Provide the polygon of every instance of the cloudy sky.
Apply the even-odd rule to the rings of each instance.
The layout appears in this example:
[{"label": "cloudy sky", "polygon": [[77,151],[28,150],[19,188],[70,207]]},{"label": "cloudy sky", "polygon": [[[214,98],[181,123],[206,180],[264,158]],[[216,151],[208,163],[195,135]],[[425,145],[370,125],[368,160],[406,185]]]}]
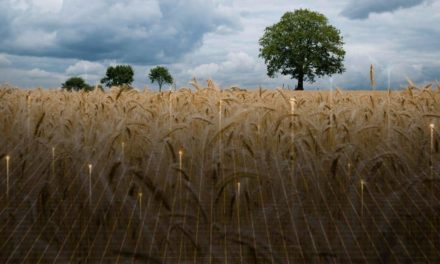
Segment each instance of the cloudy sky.
[{"label": "cloudy sky", "polygon": [[407,77],[419,84],[440,80],[440,0],[340,0],[336,1],[320,0],[301,1],[223,0],[51,0],[0,0],[0,82],[27,88],[41,86],[49,88],[59,87],[70,76],[81,76],[92,84],[99,82],[109,65],[130,64],[135,68],[135,86],[141,88],[147,86],[155,90],[156,85],[152,85],[147,78],[148,70],[157,65],[163,65],[169,68],[176,81],[178,87],[187,86],[192,77],[197,77],[201,83],[210,78],[223,87],[238,85],[246,88],[288,86],[293,87],[297,82],[283,75],[271,80],[267,76],[264,61],[258,57],[259,49],[258,41],[266,27],[276,23],[285,12],[301,8],[308,8],[322,13],[328,17],[331,24],[340,29],[344,38],[346,54],[344,74],[318,79],[316,83],[305,85],[310,89],[323,89],[334,86],[350,89],[369,87],[369,64],[375,64],[379,88],[387,88],[389,79],[392,87],[397,88],[405,84]]}]

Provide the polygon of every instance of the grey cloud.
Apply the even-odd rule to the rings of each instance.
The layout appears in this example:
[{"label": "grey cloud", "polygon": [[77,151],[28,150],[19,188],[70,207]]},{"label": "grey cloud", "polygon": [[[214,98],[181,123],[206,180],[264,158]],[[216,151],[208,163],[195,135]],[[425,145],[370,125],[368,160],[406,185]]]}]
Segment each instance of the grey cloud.
[{"label": "grey cloud", "polygon": [[406,27],[401,29],[401,32],[399,37],[400,41],[397,45],[399,48],[404,49],[420,51],[421,46],[425,52],[437,53],[439,51],[438,47],[440,47],[440,29],[436,27],[434,28],[428,28],[425,26],[423,27],[419,25],[407,25]]},{"label": "grey cloud", "polygon": [[0,15],[0,51],[11,54],[42,57],[71,58],[93,61],[109,59],[131,63],[147,64],[168,63],[175,61],[202,44],[203,36],[207,33],[216,31],[219,27],[228,28],[235,30],[239,29],[239,19],[215,7],[213,1],[203,1],[193,0],[187,1],[155,0],[145,1],[135,0],[113,1],[65,0],[59,12],[44,12],[35,8],[27,8],[18,9],[11,6],[2,1]]},{"label": "grey cloud", "polygon": [[[422,72],[421,76],[423,77],[427,77],[429,81],[433,82],[434,81],[440,82],[440,63],[436,64],[438,65],[434,65],[422,66],[421,72]],[[415,81],[426,81],[423,79],[418,79]]]},{"label": "grey cloud", "polygon": [[102,77],[104,74],[106,69],[104,65],[100,63],[95,62],[83,61],[79,61],[74,64],[69,66],[66,70],[65,73],[69,75],[69,76],[82,75],[82,74],[87,75],[95,75],[100,74]]},{"label": "grey cloud", "polygon": [[6,84],[4,83],[15,85],[22,88],[32,88],[36,87],[55,88],[59,88],[62,82],[66,79],[66,75],[56,72],[51,72],[36,68],[30,70],[26,70],[13,68],[4,68],[0,77],[0,84]]},{"label": "grey cloud", "polygon": [[380,0],[351,0],[341,14],[346,17],[353,19],[364,19],[368,18],[370,14],[375,13],[393,12],[394,11],[403,8],[408,8],[416,6],[428,1],[426,0],[386,0],[388,1]]},{"label": "grey cloud", "polygon": [[4,54],[0,54],[0,67],[3,66],[7,66],[11,64],[11,62]]},{"label": "grey cloud", "polygon": [[[105,67],[115,63],[131,63],[135,70],[135,86],[157,88],[146,78],[151,66],[160,64],[169,68],[178,87],[186,86],[195,74],[203,85],[210,76],[220,86],[238,85],[242,87],[255,88],[261,85],[268,88],[296,85],[296,81],[281,75],[274,79],[267,77],[264,62],[258,56],[258,40],[267,26],[276,22],[285,11],[301,7],[289,1],[278,1],[280,5],[261,0],[244,0],[230,1],[231,6],[215,5],[225,0],[190,0],[186,1],[156,0],[145,1],[143,6],[133,0],[115,1],[65,0],[59,14],[46,5],[42,11],[37,8],[19,9],[7,5],[12,1],[32,3],[36,0],[0,0],[0,83],[9,82],[20,87],[58,87],[70,76],[79,75],[92,84],[98,83],[105,73]],[[439,22],[438,12],[440,4],[439,0],[413,1],[390,1],[383,4],[372,0],[331,2],[326,0],[314,0],[300,5],[305,7],[323,12],[345,35],[347,56],[345,63],[347,70],[343,75],[333,75],[333,84],[344,89],[369,89],[369,68],[371,63],[375,64],[378,89],[386,89],[388,85],[388,69],[391,69],[390,80],[393,89],[407,84],[407,77],[419,85],[440,79],[439,48],[440,32],[436,26]],[[338,16],[341,10],[349,8],[351,12],[345,11],[347,15],[366,17],[372,13],[391,12],[397,8],[407,8],[420,2],[430,3],[364,21],[352,21],[348,23],[345,17]],[[325,77],[306,85],[307,89],[326,89],[331,86],[329,78]],[[62,0],[38,0],[40,2],[53,2]],[[126,10],[118,15],[117,10]]]}]

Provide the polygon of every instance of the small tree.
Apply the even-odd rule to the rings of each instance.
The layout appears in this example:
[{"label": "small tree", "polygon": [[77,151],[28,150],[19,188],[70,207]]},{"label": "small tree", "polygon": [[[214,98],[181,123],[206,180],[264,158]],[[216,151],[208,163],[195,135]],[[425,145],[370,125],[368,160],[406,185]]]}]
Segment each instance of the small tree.
[{"label": "small tree", "polygon": [[169,72],[167,68],[160,66],[158,66],[150,70],[150,72],[148,76],[150,79],[152,83],[157,82],[159,86],[159,92],[161,92],[162,87],[164,83],[171,84],[173,83],[173,79]]},{"label": "small tree", "polygon": [[89,91],[93,89],[80,77],[71,77],[64,83],[62,85],[62,89],[64,89],[68,91],[73,91],[71,90],[77,91],[82,90]]},{"label": "small tree", "polygon": [[134,72],[131,66],[129,65],[118,65],[114,67],[112,66],[111,66],[107,68],[106,76],[101,80],[101,83],[106,85],[108,87],[126,85],[130,85],[134,81],[133,76],[134,76]]},{"label": "small tree", "polygon": [[314,82],[316,77],[320,77],[337,73],[341,73],[345,71],[343,64],[345,53],[342,47],[344,43],[339,31],[334,27],[328,24],[328,19],[322,14],[304,9],[300,9],[293,12],[287,12],[282,16],[281,21],[271,26],[266,28],[263,37],[259,40],[260,48],[260,56],[266,61],[268,77],[274,78],[277,71],[284,75],[291,75],[292,79],[298,79],[297,90],[303,90],[303,85],[304,81]]}]

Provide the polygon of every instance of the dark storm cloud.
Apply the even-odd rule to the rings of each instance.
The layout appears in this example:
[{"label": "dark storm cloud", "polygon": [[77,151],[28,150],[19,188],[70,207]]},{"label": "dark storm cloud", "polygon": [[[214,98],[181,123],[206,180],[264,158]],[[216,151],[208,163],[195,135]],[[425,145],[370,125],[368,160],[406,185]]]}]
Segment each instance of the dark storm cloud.
[{"label": "dark storm cloud", "polygon": [[6,11],[9,9],[6,1],[0,1],[0,36],[5,37],[11,36],[10,35],[10,23],[12,19],[12,17],[10,13]]},{"label": "dark storm cloud", "polygon": [[[0,83],[11,83],[21,87],[58,87],[70,76],[81,76],[91,84],[96,84],[104,76],[107,66],[119,63],[131,63],[135,70],[135,86],[141,88],[146,86],[155,88],[146,77],[151,68],[159,64],[166,64],[175,79],[177,87],[188,86],[188,82],[195,76],[206,86],[206,79],[211,78],[220,86],[238,85],[244,87],[279,87],[283,85],[294,87],[297,81],[281,75],[274,79],[267,78],[265,61],[258,57],[259,48],[258,41],[267,26],[277,22],[285,11],[303,8],[320,11],[344,34],[346,55],[345,64],[347,70],[344,74],[332,76],[334,87],[358,89],[369,89],[369,65],[375,64],[377,89],[387,89],[389,80],[393,89],[406,85],[406,77],[419,84],[440,80],[439,48],[440,42],[439,20],[440,0],[410,1],[397,1],[347,0],[339,1],[315,0],[303,2],[287,1],[245,0],[106,0],[0,0]],[[309,89],[325,89],[330,87],[330,77],[319,78],[315,84],[306,84]],[[390,12],[385,15],[374,16],[370,19],[351,21],[340,15],[342,11],[349,17],[368,17],[370,13]]]},{"label": "dark storm cloud", "polygon": [[404,8],[408,8],[416,6],[428,1],[426,0],[351,0],[341,14],[346,17],[353,19],[364,19],[368,18],[371,13],[377,13],[392,12],[399,9]]},{"label": "dark storm cloud", "polygon": [[43,57],[72,58],[92,61],[101,60],[116,60],[131,63],[145,63],[149,64],[173,62],[185,54],[193,50],[202,43],[203,36],[207,33],[215,31],[218,27],[239,28],[239,20],[216,8],[212,2],[195,0],[187,1],[156,0],[144,1],[137,0],[111,1],[65,0],[59,10],[50,10],[50,6],[42,10],[35,6],[33,1],[27,1],[26,5],[18,7],[13,5],[13,1],[2,1],[0,15],[0,52],[11,54]]},{"label": "dark storm cloud", "polygon": [[400,40],[397,45],[401,48],[411,50],[418,50],[419,52],[422,47],[424,52],[428,53],[429,52],[438,52],[440,45],[440,29],[436,27],[432,28],[420,27],[417,25],[409,26],[400,30],[399,36],[398,36]]}]

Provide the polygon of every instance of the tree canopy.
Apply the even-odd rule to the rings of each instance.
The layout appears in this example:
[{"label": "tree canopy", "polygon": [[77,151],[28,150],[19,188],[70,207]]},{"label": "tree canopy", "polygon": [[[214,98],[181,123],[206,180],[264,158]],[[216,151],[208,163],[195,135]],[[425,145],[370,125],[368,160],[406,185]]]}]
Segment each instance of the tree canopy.
[{"label": "tree canopy", "polygon": [[101,80],[101,83],[106,85],[108,87],[126,85],[131,85],[131,84],[134,80],[133,75],[134,77],[134,72],[131,66],[129,65],[118,65],[114,67],[112,66],[111,66],[107,68],[106,76]]},{"label": "tree canopy", "polygon": [[93,89],[85,82],[83,78],[79,77],[71,77],[64,83],[62,85],[62,89],[64,89],[68,91],[77,91],[82,90],[89,91]]},{"label": "tree canopy", "polygon": [[323,14],[305,9],[300,9],[293,12],[286,12],[278,23],[266,28],[264,34],[259,41],[260,47],[260,57],[264,59],[267,66],[267,75],[273,79],[278,72],[284,75],[289,75],[294,79],[298,80],[297,90],[303,90],[304,81],[314,82],[316,77],[341,73],[345,71],[343,63],[345,52],[343,49],[343,39],[338,29],[328,24],[328,20]]},{"label": "tree canopy", "polygon": [[173,83],[173,79],[169,72],[167,68],[160,66],[158,66],[150,70],[150,72],[148,76],[152,83],[157,82],[159,86],[159,90],[160,92],[164,83],[171,84]]}]

